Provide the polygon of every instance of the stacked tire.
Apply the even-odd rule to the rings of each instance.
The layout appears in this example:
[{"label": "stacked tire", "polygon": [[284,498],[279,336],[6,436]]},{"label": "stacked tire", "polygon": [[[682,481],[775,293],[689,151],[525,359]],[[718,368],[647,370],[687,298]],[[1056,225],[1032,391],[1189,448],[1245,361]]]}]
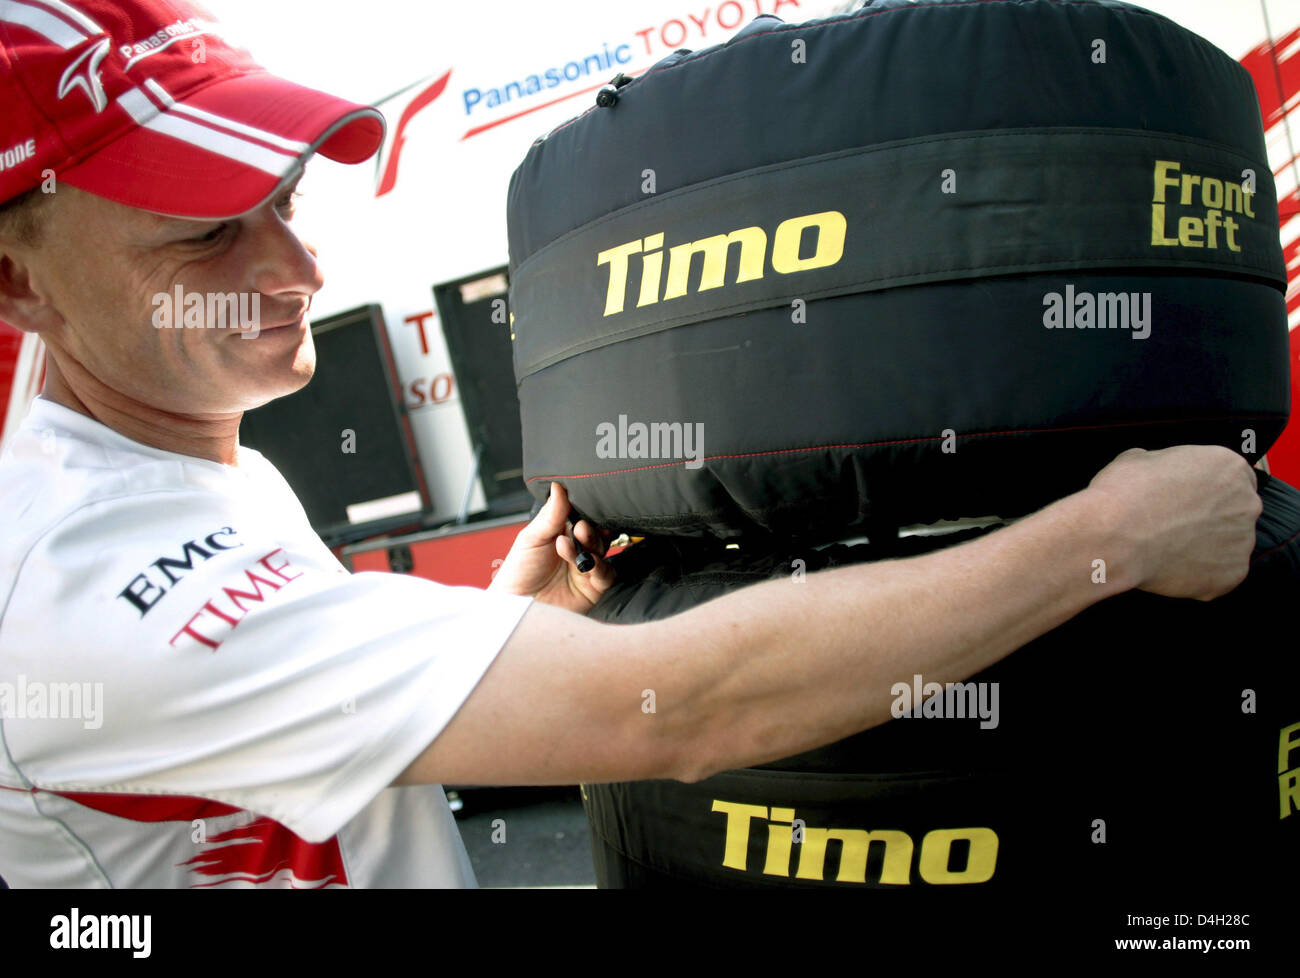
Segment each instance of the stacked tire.
[{"label": "stacked tire", "polygon": [[[1125,448],[1220,443],[1256,462],[1289,420],[1287,325],[1276,202],[1253,85],[1247,73],[1214,46],[1158,15],[1124,3],[1044,0],[885,3],[797,26],[762,16],[725,45],[675,54],[534,144],[512,179],[509,200],[512,325],[528,487],[539,499],[560,480],[581,517],[647,538],[615,559],[620,578],[592,615],[615,623],[662,619],[754,582],[958,545],[1077,490]],[[1296,656],[1269,639],[1300,579],[1300,492],[1264,475],[1258,544],[1247,583],[1214,603],[1175,601],[1135,591],[1100,604],[970,680],[999,699],[998,719],[904,717],[802,756],[705,780],[584,786],[600,885],[1025,890],[1053,881],[1102,884],[1242,879],[1251,858],[1294,852],[1300,819],[1288,820],[1287,758],[1300,759]],[[978,517],[985,525],[943,534],[899,529]]]}]

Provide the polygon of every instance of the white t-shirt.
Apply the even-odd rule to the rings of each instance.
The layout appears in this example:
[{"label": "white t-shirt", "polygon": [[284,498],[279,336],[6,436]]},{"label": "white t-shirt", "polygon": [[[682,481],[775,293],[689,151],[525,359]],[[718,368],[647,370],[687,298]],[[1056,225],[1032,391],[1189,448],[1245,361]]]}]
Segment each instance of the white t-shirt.
[{"label": "white t-shirt", "polygon": [[459,887],[477,884],[441,786],[387,787],[445,727],[490,665],[533,599],[390,574],[348,574],[313,531],[296,497],[275,468],[252,449],[240,448],[238,468],[144,446],[77,412],[39,397],[0,458],[0,873],[11,886],[150,887],[268,886]]}]

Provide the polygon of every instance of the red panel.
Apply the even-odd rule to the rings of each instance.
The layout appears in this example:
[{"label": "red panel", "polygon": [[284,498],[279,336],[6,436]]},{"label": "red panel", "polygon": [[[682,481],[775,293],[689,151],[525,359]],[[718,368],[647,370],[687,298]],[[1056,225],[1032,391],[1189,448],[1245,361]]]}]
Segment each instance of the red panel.
[{"label": "red panel", "polygon": [[414,565],[412,573],[447,585],[465,585],[486,588],[491,581],[495,561],[504,560],[520,530],[528,523],[526,519],[519,523],[428,540],[413,544],[410,548]]},{"label": "red panel", "polygon": [[379,549],[351,555],[351,564],[354,572],[373,571],[382,571],[386,572],[390,570],[386,550]]},{"label": "red panel", "polygon": [[[466,585],[485,589],[491,581],[493,571],[505,557],[519,532],[529,521],[521,517],[521,522],[479,530],[468,530],[408,544],[413,564],[411,574],[452,586]],[[390,570],[387,548],[380,548],[350,555],[353,572]]]},{"label": "red panel", "polygon": [[3,431],[8,403],[12,387],[17,358],[24,334],[5,323],[0,322],[0,431]]},{"label": "red panel", "polygon": [[[1300,58],[1294,48],[1300,39],[1300,27],[1295,27],[1272,44],[1265,40],[1241,58],[1241,63],[1251,75],[1257,89],[1265,131],[1281,124],[1300,90]],[[1267,455],[1270,472],[1292,485],[1300,485],[1300,426],[1292,421]],[[1284,256],[1289,272],[1287,311],[1294,316],[1300,302],[1300,239],[1284,247]],[[1292,411],[1300,410],[1300,368],[1296,365],[1300,356],[1300,330],[1292,330],[1290,337],[1290,366]],[[1292,221],[1300,218],[1300,190],[1279,198],[1279,225],[1284,228]]]},{"label": "red panel", "polygon": [[1267,455],[1270,472],[1293,486],[1300,486],[1300,425],[1295,421],[1296,412],[1300,410],[1300,362],[1300,329],[1293,329],[1290,334],[1291,385],[1292,419],[1279,439]]}]

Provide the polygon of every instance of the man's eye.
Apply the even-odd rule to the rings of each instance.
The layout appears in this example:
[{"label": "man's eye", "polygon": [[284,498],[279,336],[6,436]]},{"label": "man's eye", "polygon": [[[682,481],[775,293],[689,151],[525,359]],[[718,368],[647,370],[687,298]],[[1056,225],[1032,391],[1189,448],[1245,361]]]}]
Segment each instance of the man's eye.
[{"label": "man's eye", "polygon": [[209,232],[201,236],[196,237],[191,240],[197,243],[213,243],[219,240],[225,233],[229,225],[227,224],[221,224],[216,228]]},{"label": "man's eye", "polygon": [[294,191],[285,195],[277,202],[277,206],[283,210],[293,211],[296,200],[302,196],[302,192]]}]

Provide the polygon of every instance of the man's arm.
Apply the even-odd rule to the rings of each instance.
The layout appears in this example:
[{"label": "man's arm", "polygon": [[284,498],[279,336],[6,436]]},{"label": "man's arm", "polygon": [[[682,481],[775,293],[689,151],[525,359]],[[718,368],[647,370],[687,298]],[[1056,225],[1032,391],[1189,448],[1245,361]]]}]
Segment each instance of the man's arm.
[{"label": "man's arm", "polygon": [[[1253,474],[1245,461],[1221,448],[1186,446],[1161,452],[1127,452],[1101,472],[1088,488],[989,536],[932,554],[810,574],[802,583],[771,581],[743,589],[663,621],[627,626],[606,626],[543,604],[531,608],[455,718],[395,783],[558,784],[663,778],[695,781],[717,772],[765,763],[837,740],[890,719],[891,686],[920,672],[928,682],[959,681],[977,672],[1104,598],[1138,586],[1169,595],[1210,599],[1236,586],[1245,576],[1259,510]],[[1094,560],[1106,561],[1105,583],[1094,583]],[[652,691],[655,712],[642,711]]]}]

